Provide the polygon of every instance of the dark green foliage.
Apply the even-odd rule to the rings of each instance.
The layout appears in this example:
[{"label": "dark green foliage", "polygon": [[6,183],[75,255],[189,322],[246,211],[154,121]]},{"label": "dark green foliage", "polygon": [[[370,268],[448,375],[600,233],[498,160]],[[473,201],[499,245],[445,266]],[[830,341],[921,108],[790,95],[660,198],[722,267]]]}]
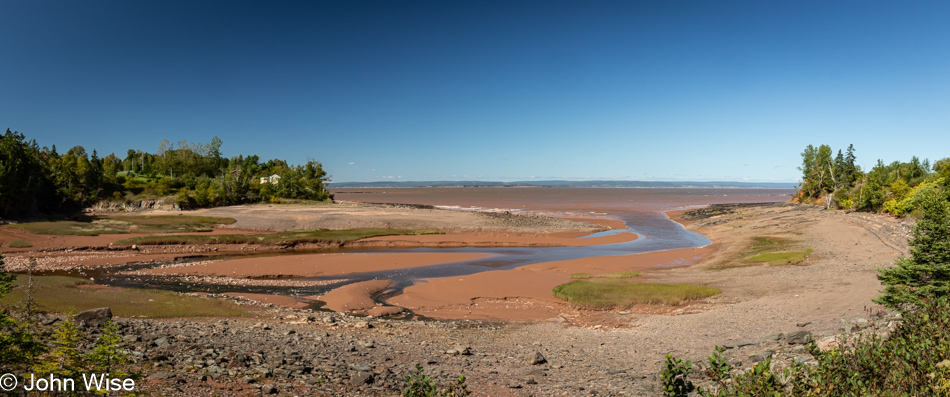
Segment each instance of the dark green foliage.
[{"label": "dark green foliage", "polygon": [[5,134],[0,137],[0,215],[33,213],[44,210],[57,204],[55,197],[49,164],[50,152],[40,149],[35,141],[27,141],[24,135],[18,132],[11,132],[8,128]]},{"label": "dark green foliage", "polygon": [[[798,396],[821,397],[852,396],[950,396],[950,298],[943,296],[938,298],[923,300],[917,310],[907,313],[903,321],[889,338],[883,339],[875,334],[842,341],[839,348],[821,352],[813,341],[807,348],[817,363],[814,367],[797,364],[785,370],[782,377],[769,370],[770,361],[757,364],[751,370],[737,374],[730,374],[731,369],[718,354],[724,351],[718,348],[710,358],[710,369],[706,374],[708,379],[717,385],[717,393],[712,393],[701,387],[695,389],[703,396]],[[661,374],[665,395],[686,396],[692,385],[686,378],[690,371],[677,359],[668,356],[666,370]]]},{"label": "dark green foliage", "polygon": [[[13,309],[0,307],[0,373],[33,373],[40,377],[55,373],[57,377],[74,379],[80,385],[82,374],[99,373],[108,373],[113,377],[124,377],[130,374],[124,370],[124,365],[130,362],[122,349],[117,325],[110,321],[102,330],[93,344],[84,346],[85,337],[72,318],[62,321],[48,338],[44,333],[35,331],[36,325],[30,323],[31,319],[29,315],[19,314],[26,319],[16,319]],[[3,256],[0,256],[0,299],[11,291],[16,275],[4,272]]]},{"label": "dark green foliage", "polygon": [[303,165],[292,165],[277,159],[261,163],[258,156],[237,156],[230,159],[222,157],[220,138],[215,137],[210,144],[190,143],[184,140],[173,144],[164,139],[155,154],[129,149],[123,160],[111,153],[101,159],[94,149],[90,155],[83,146],[76,146],[61,155],[55,149],[39,148],[35,141],[27,141],[23,133],[7,131],[0,139],[0,216],[19,216],[75,210],[105,199],[120,201],[150,199],[174,195],[175,203],[184,209],[287,199],[326,201],[333,199],[326,188],[329,178],[319,162],[312,160]]},{"label": "dark green foliage", "polygon": [[407,387],[403,390],[402,397],[457,397],[469,395],[471,392],[467,390],[464,376],[460,376],[456,381],[440,391],[438,387],[429,375],[424,374],[424,368],[420,365],[416,363],[416,371],[409,374],[406,378]]},{"label": "dark green foliage", "polygon": [[809,144],[802,153],[802,164],[799,168],[802,172],[802,181],[797,199],[799,202],[820,204],[828,208],[852,209],[868,211],[885,212],[898,216],[912,215],[919,206],[920,196],[933,190],[946,201],[950,198],[950,159],[943,159],[936,162],[931,166],[929,161],[913,157],[907,162],[895,161],[887,165],[881,160],[866,174],[855,163],[856,159],[854,146],[850,144],[845,154],[839,150],[835,157],[831,159],[831,148],[826,145],[815,147]]},{"label": "dark green foliage", "polygon": [[692,361],[687,361],[684,363],[681,359],[674,358],[671,354],[667,354],[666,359],[666,366],[661,375],[661,380],[663,387],[663,397],[686,397],[695,390],[695,385],[687,378],[692,371]]},{"label": "dark green foliage", "polygon": [[[29,328],[27,323],[14,318],[7,308],[0,307],[0,373],[7,373],[20,372],[28,368],[35,358],[45,351],[45,347]],[[0,255],[0,299],[12,290],[16,275],[4,271],[5,267],[2,255]]]},{"label": "dark green foliage", "polygon": [[862,395],[899,396],[949,395],[950,391],[950,362],[946,361],[950,354],[950,302],[944,297],[923,302],[918,311],[910,313],[904,318],[904,322],[889,339],[883,340],[875,335],[845,342],[852,347],[842,351],[833,350],[820,353],[812,343],[810,350],[818,362],[817,368],[803,370],[794,385],[795,395],[822,396]]},{"label": "dark green foliage", "polygon": [[731,378],[731,383],[721,381],[719,390],[714,394],[699,387],[699,394],[706,397],[748,396],[763,397],[778,397],[784,395],[784,386],[770,369],[771,363],[771,358],[757,364],[747,372],[741,373]]},{"label": "dark green foliage", "polygon": [[879,270],[878,278],[885,287],[882,296],[873,300],[892,308],[902,310],[919,305],[926,299],[942,296],[947,296],[950,291],[950,203],[933,193],[921,200],[923,215],[916,223],[909,244],[911,248],[911,256],[899,258],[894,267]]}]

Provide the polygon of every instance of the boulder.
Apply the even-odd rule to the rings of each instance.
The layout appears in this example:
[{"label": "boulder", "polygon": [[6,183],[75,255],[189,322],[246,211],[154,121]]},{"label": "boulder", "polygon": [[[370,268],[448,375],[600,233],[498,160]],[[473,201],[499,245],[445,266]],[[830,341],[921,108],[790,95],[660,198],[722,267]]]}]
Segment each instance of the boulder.
[{"label": "boulder", "polygon": [[80,325],[85,326],[101,327],[102,326],[112,319],[113,315],[109,307],[100,307],[102,308],[89,309],[76,314],[75,319]]},{"label": "boulder", "polygon": [[789,345],[800,344],[805,344],[812,340],[812,333],[808,331],[799,331],[785,335],[786,341]]},{"label": "boulder", "polygon": [[538,365],[543,364],[547,362],[546,358],[539,352],[536,351],[533,356],[529,359],[531,365]]}]

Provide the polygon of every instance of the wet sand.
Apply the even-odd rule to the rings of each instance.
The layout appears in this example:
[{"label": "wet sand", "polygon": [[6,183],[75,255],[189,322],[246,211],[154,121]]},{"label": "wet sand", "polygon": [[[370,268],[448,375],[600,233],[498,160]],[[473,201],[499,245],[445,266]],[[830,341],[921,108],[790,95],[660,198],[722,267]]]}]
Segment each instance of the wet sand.
[{"label": "wet sand", "polygon": [[370,280],[351,284],[338,288],[328,293],[316,298],[326,303],[325,308],[338,312],[375,315],[376,316],[387,314],[400,313],[404,309],[394,307],[377,305],[372,298],[373,295],[386,289],[393,282],[390,280]]},{"label": "wet sand", "polygon": [[265,294],[245,293],[225,293],[224,295],[265,303],[288,308],[301,309],[309,307],[311,302],[304,298],[299,298],[282,295]]},{"label": "wet sand", "polygon": [[507,233],[456,233],[440,235],[398,236],[384,236],[365,239],[346,245],[350,247],[398,247],[402,248],[423,247],[567,247],[587,246],[622,243],[637,240],[637,235],[631,232],[619,233],[597,237],[581,238],[589,233],[566,232],[552,235],[531,235]]},{"label": "wet sand", "polygon": [[569,304],[553,296],[552,289],[558,285],[572,281],[570,274],[578,273],[601,274],[605,273],[638,271],[644,273],[636,281],[650,281],[649,272],[659,269],[693,265],[716,250],[711,246],[701,248],[673,250],[629,255],[586,258],[533,264],[510,270],[491,271],[460,277],[429,279],[425,282],[404,289],[403,293],[389,299],[387,303],[411,309],[417,314],[440,319],[473,319],[499,321],[535,321],[556,318],[562,313],[571,311]]},{"label": "wet sand", "polygon": [[398,253],[364,254],[316,254],[268,257],[246,258],[171,267],[156,268],[141,270],[142,274],[161,275],[175,274],[180,275],[219,276],[239,278],[298,278],[335,276],[355,273],[425,266],[484,257],[488,254],[470,253]]}]

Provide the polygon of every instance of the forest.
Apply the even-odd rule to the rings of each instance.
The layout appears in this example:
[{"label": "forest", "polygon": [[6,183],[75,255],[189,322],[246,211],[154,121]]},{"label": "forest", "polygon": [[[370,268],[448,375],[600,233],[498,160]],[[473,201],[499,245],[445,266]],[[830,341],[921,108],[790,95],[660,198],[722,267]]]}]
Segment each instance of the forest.
[{"label": "forest", "polygon": [[130,148],[122,158],[113,153],[101,157],[94,149],[90,154],[83,146],[76,146],[60,154],[55,145],[41,148],[34,139],[28,140],[24,134],[7,129],[0,139],[0,217],[25,217],[79,210],[103,200],[126,202],[172,197],[176,205],[183,209],[261,202],[278,202],[282,200],[333,200],[326,188],[330,178],[319,161],[311,160],[302,165],[293,165],[278,159],[263,161],[256,155],[240,155],[225,159],[221,152],[222,140],[215,136],[208,144],[193,143],[183,140],[175,144],[163,139],[155,153]]},{"label": "forest", "polygon": [[897,216],[908,216],[919,217],[922,202],[926,197],[937,195],[945,200],[950,199],[950,157],[932,162],[913,157],[907,162],[894,161],[888,164],[879,159],[874,167],[866,172],[855,164],[856,157],[854,145],[849,145],[843,154],[840,149],[835,156],[831,147],[827,145],[814,146],[809,144],[802,153],[802,164],[799,168],[802,172],[802,181],[796,198],[798,202],[818,204],[830,208],[888,213]]}]

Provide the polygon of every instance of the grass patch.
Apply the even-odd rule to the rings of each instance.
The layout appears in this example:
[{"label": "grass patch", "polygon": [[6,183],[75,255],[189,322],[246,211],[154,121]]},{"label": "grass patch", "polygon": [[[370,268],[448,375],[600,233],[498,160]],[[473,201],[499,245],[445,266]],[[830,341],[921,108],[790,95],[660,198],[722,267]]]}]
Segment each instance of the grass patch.
[{"label": "grass patch", "polygon": [[251,244],[274,245],[293,245],[301,243],[310,243],[329,242],[340,243],[372,237],[392,235],[410,235],[441,234],[445,233],[439,230],[417,229],[356,228],[338,230],[320,229],[287,231],[269,234],[237,235],[191,235],[147,236],[120,240],[115,244],[127,245],[205,244]]},{"label": "grass patch", "polygon": [[33,246],[30,242],[25,241],[21,240],[13,240],[7,244],[8,247],[13,248],[29,248]]},{"label": "grass patch", "polygon": [[755,263],[767,263],[772,266],[781,265],[796,265],[802,262],[806,256],[812,253],[813,249],[808,249],[803,252],[785,252],[763,253],[747,259],[744,261]]},{"label": "grass patch", "polygon": [[613,278],[617,279],[638,277],[642,274],[638,272],[615,272],[613,273],[600,274],[595,277],[602,278]]},{"label": "grass patch", "polygon": [[589,279],[593,276],[592,275],[588,273],[575,273],[570,275],[571,280],[572,279]]},{"label": "grass patch", "polygon": [[99,217],[90,218],[89,222],[70,221],[35,222],[13,225],[33,234],[60,235],[95,236],[102,234],[123,234],[132,232],[155,233],[207,232],[212,230],[212,226],[216,224],[230,224],[237,221],[232,218],[172,215],[165,215],[161,216],[133,216]]},{"label": "grass patch", "polygon": [[[250,312],[231,302],[225,300],[182,295],[166,291],[131,288],[125,288],[117,290],[97,290],[77,287],[82,284],[91,284],[87,279],[59,276],[35,276],[36,289],[34,293],[34,298],[38,308],[42,310],[61,313],[74,312],[100,307],[109,307],[116,316],[159,318],[237,316],[251,316]],[[20,275],[15,284],[19,287],[0,300],[4,304],[15,304],[24,301],[27,277]]]},{"label": "grass patch", "polygon": [[690,300],[700,299],[719,294],[720,290],[710,287],[687,284],[653,284],[611,279],[587,281],[575,281],[557,286],[553,290],[554,296],[581,307],[601,309],[627,307],[637,304],[655,304],[678,305]]},{"label": "grass patch", "polygon": [[802,250],[800,241],[788,238],[769,236],[756,236],[751,239],[745,249],[718,262],[709,266],[710,269],[722,269],[751,266],[764,263],[771,265],[800,264],[806,256],[812,253],[811,249]]},{"label": "grass patch", "polygon": [[101,234],[123,234],[129,232],[105,225],[88,222],[66,221],[54,221],[52,222],[35,222],[13,225],[13,226],[34,234],[55,235],[97,236]]},{"label": "grass patch", "polygon": [[757,237],[753,237],[750,245],[743,256],[759,254],[767,252],[784,251],[789,249],[795,246],[796,242],[789,239],[776,237],[759,236]]},{"label": "grass patch", "polygon": [[232,224],[236,222],[234,218],[218,217],[194,216],[168,215],[160,216],[132,216],[110,217],[100,218],[94,222],[106,223],[131,232],[162,233],[187,232],[202,232],[211,231],[213,225],[220,224]]}]

